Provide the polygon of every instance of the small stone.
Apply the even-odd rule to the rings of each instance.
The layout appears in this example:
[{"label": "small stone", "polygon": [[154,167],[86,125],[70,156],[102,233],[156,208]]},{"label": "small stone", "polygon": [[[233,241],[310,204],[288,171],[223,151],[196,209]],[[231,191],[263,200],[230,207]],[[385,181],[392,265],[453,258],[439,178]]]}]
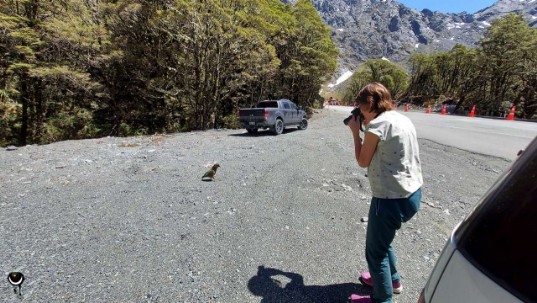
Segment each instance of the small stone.
[{"label": "small stone", "polygon": [[6,150],[9,151],[13,151],[18,149],[18,147],[11,145],[10,145],[6,147]]},{"label": "small stone", "polygon": [[340,185],[343,187],[345,191],[353,191],[352,187],[345,184]]}]

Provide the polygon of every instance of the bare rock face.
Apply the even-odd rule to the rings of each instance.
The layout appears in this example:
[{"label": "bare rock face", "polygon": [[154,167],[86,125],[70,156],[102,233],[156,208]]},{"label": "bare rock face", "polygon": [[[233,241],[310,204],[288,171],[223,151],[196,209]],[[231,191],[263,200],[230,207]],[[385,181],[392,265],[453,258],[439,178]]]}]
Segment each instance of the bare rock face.
[{"label": "bare rock face", "polygon": [[[490,7],[481,10],[473,14],[465,12],[448,14],[426,9],[419,11],[409,8],[398,2],[390,0],[312,0],[320,15],[331,28],[333,39],[340,50],[339,71],[352,70],[360,63],[372,58],[386,58],[397,62],[404,61],[412,53],[418,51],[447,51],[457,44],[474,47],[492,22],[496,19],[512,12],[521,13],[532,27],[537,27],[537,1],[527,0],[500,0]],[[285,3],[293,3],[293,0],[281,0]]]},{"label": "bare rock face", "polygon": [[506,14],[514,12],[525,16],[530,26],[537,27],[537,2],[534,0],[501,0],[496,2],[493,6],[483,9],[474,14],[477,21],[485,21],[489,22],[493,20]]}]

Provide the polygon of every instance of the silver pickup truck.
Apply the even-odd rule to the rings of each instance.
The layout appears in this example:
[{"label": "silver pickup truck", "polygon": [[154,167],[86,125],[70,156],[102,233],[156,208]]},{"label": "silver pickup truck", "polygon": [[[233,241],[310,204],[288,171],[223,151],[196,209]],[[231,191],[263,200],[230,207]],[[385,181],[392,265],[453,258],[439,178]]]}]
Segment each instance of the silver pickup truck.
[{"label": "silver pickup truck", "polygon": [[254,108],[243,108],[239,110],[239,120],[242,125],[250,134],[257,133],[258,129],[269,129],[276,135],[281,134],[286,127],[295,126],[302,130],[307,129],[308,123],[306,116],[306,112],[291,101],[287,99],[281,99],[279,100],[267,100],[259,102]]}]

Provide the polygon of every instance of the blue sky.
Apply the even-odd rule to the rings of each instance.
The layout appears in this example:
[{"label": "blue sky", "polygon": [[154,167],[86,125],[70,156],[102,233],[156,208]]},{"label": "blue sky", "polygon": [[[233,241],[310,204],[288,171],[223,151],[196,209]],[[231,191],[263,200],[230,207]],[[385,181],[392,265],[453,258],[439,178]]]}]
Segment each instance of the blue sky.
[{"label": "blue sky", "polygon": [[445,13],[459,13],[465,11],[469,13],[474,13],[481,9],[485,8],[492,5],[497,0],[449,0],[445,1],[431,0],[395,0],[398,2],[403,4],[408,7],[416,9],[420,11],[425,8],[429,9],[433,11],[439,11]]}]

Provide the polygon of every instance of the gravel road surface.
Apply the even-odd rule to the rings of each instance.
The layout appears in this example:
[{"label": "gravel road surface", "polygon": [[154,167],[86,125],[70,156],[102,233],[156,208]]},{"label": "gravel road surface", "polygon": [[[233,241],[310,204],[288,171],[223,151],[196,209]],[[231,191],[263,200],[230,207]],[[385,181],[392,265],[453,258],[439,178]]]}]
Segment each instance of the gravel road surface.
[{"label": "gravel road surface", "polygon": [[[139,137],[99,139],[61,142],[43,146],[27,146],[12,150],[0,149],[0,272],[21,271],[26,275],[21,296],[15,295],[6,278],[0,281],[0,301],[5,302],[278,302],[345,302],[351,292],[364,294],[371,291],[358,282],[359,272],[367,269],[364,254],[366,222],[360,221],[368,212],[370,192],[364,169],[359,168],[354,159],[351,133],[341,122],[347,114],[322,110],[314,115],[307,131],[287,130],[280,137],[261,132],[254,136],[247,135],[245,130],[219,130]],[[399,231],[394,244],[404,287],[403,294],[395,296],[395,303],[415,303],[426,280],[453,227],[469,213],[480,197],[510,164],[507,160],[467,152],[421,139],[420,144],[424,175],[424,197],[419,214]],[[201,176],[215,160],[221,165],[214,182],[202,182]]]}]

